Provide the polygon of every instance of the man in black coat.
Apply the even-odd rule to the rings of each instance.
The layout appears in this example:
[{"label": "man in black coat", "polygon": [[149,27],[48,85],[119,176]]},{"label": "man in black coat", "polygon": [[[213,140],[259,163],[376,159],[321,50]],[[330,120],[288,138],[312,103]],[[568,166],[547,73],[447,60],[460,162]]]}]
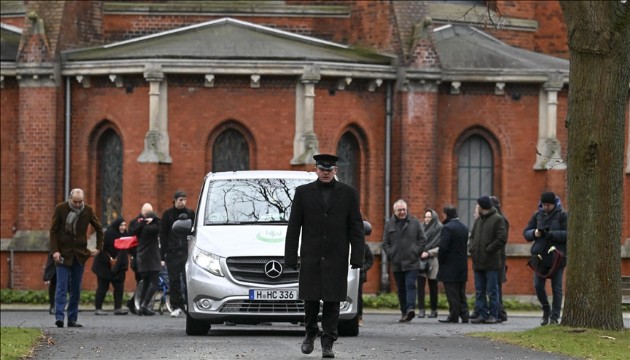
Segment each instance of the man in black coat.
[{"label": "man in black coat", "polygon": [[[313,351],[314,341],[319,331],[318,320],[320,300],[323,301],[322,323],[323,333],[321,340],[323,358],[334,358],[332,347],[338,336],[337,327],[339,316],[340,302],[346,300],[347,290],[348,258],[353,269],[362,267],[364,254],[364,230],[357,191],[351,187],[335,180],[337,156],[325,154],[314,155],[318,179],[314,182],[297,187],[293,201],[286,237],[284,265],[296,269],[299,264],[299,298],[305,302],[305,323],[306,335],[301,348],[302,353],[308,354]],[[301,248],[299,245],[301,230],[302,235]],[[298,261],[298,247],[301,255]]]},{"label": "man in black coat", "polygon": [[172,307],[171,317],[178,317],[184,308],[182,282],[185,278],[185,266],[188,255],[188,244],[187,235],[178,235],[172,232],[172,224],[181,217],[184,219],[194,219],[195,215],[194,211],[186,207],[187,196],[185,192],[181,191],[175,191],[173,198],[173,202],[174,206],[166,210],[163,214],[160,232],[160,246],[161,258],[165,263],[167,268],[169,280],[169,294]]},{"label": "man in black coat", "polygon": [[438,269],[437,280],[443,282],[449,306],[449,316],[445,319],[438,321],[448,323],[458,323],[460,317],[463,323],[469,323],[469,314],[465,291],[468,273],[467,254],[468,228],[459,220],[456,207],[451,206],[444,207],[444,214],[446,215],[441,232],[438,255],[439,271]]}]

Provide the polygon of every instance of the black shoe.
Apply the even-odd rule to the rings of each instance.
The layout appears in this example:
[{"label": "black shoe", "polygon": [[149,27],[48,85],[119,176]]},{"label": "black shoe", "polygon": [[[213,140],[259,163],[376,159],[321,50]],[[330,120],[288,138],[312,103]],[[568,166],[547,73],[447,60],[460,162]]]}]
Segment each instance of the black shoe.
[{"label": "black shoe", "polygon": [[304,354],[311,354],[314,349],[314,343],[316,336],[312,337],[310,337],[306,335],[301,346],[301,352]]},{"label": "black shoe", "polygon": [[475,312],[474,311],[471,315],[470,313],[469,320],[473,320],[479,317],[480,316],[479,313]]},{"label": "black shoe", "polygon": [[559,323],[558,319],[552,318],[551,317],[549,324],[552,325],[559,325]]},{"label": "black shoe", "polygon": [[[410,310],[406,313],[405,318],[406,321],[411,321],[415,316],[415,312],[412,310]],[[334,353],[333,356],[334,358]]]},{"label": "black shoe", "polygon": [[143,306],[140,309],[139,314],[146,316],[151,316],[155,315],[155,312],[148,308],[149,307]]},{"label": "black shoe", "polygon": [[480,317],[472,318],[471,318],[470,322],[474,324],[480,324],[485,322],[485,319],[479,316]]},{"label": "black shoe", "polygon": [[458,319],[457,318],[453,319],[450,316],[444,319],[439,319],[438,321],[442,323],[458,323]]},{"label": "black shoe", "polygon": [[432,310],[430,314],[429,313],[428,318],[437,318],[438,314],[437,310]]},{"label": "black shoe", "polygon": [[324,346],[326,347],[322,347],[322,358],[334,358],[335,356],[335,355],[332,349],[332,346]]},{"label": "black shoe", "polygon": [[483,321],[486,324],[496,324],[498,322],[496,318],[493,316],[489,316],[488,318]]},{"label": "black shoe", "polygon": [[56,319],[55,324],[58,328],[62,328],[64,327],[64,323],[63,320],[57,320]]},{"label": "black shoe", "polygon": [[73,321],[69,320],[67,326],[70,327],[83,327],[83,325],[82,325],[76,321]]},{"label": "black shoe", "polygon": [[542,316],[540,325],[543,326],[547,325],[549,323],[550,317],[550,312],[544,310]]}]

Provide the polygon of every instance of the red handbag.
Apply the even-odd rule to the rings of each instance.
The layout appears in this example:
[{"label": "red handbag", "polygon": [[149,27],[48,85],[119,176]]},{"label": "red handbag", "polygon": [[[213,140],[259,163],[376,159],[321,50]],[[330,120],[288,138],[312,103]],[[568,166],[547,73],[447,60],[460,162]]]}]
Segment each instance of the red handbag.
[{"label": "red handbag", "polygon": [[138,244],[137,237],[135,236],[125,236],[127,237],[122,237],[114,240],[114,247],[119,250],[130,249],[137,246]]}]

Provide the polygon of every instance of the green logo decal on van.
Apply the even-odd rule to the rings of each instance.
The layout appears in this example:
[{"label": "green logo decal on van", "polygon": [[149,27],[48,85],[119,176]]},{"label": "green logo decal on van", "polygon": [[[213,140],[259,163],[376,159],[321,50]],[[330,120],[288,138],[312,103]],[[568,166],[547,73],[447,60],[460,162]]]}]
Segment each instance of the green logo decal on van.
[{"label": "green logo decal on van", "polygon": [[273,243],[281,242],[285,240],[285,232],[280,230],[267,230],[257,234],[256,237],[259,240],[264,242]]}]

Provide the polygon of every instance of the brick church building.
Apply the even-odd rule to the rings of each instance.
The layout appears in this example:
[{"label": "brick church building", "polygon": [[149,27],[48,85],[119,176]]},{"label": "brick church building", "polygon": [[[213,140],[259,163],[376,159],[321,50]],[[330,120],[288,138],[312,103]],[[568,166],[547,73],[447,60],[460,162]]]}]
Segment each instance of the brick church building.
[{"label": "brick church building", "polygon": [[[506,295],[534,295],[530,271],[525,264],[530,249],[521,232],[537,206],[541,191],[555,191],[566,204],[567,107],[569,56],[561,9],[557,1],[326,1],[274,0],[254,1],[1,1],[1,223],[1,288],[43,289],[41,277],[48,249],[48,231],[54,205],[65,200],[71,187],[86,189],[86,202],[94,206],[105,225],[120,215],[131,220],[147,201],[160,213],[170,207],[173,191],[185,190],[193,207],[206,172],[250,169],[313,170],[312,154],[333,153],[340,155],[339,179],[359,189],[363,214],[373,225],[374,233],[367,238],[378,258],[364,289],[367,294],[389,289],[386,264],[380,261],[382,229],[396,199],[406,199],[411,214],[421,218],[425,208],[440,210],[447,204],[456,204],[463,222],[472,226],[475,199],[481,195],[497,195],[510,222]],[[626,214],[620,241],[624,275],[630,275],[630,222]],[[624,213],[630,215],[630,133],[625,144]],[[95,276],[87,269],[83,287],[95,290]],[[133,276],[128,276],[127,290],[133,289]],[[467,291],[474,291],[471,273]]]}]

